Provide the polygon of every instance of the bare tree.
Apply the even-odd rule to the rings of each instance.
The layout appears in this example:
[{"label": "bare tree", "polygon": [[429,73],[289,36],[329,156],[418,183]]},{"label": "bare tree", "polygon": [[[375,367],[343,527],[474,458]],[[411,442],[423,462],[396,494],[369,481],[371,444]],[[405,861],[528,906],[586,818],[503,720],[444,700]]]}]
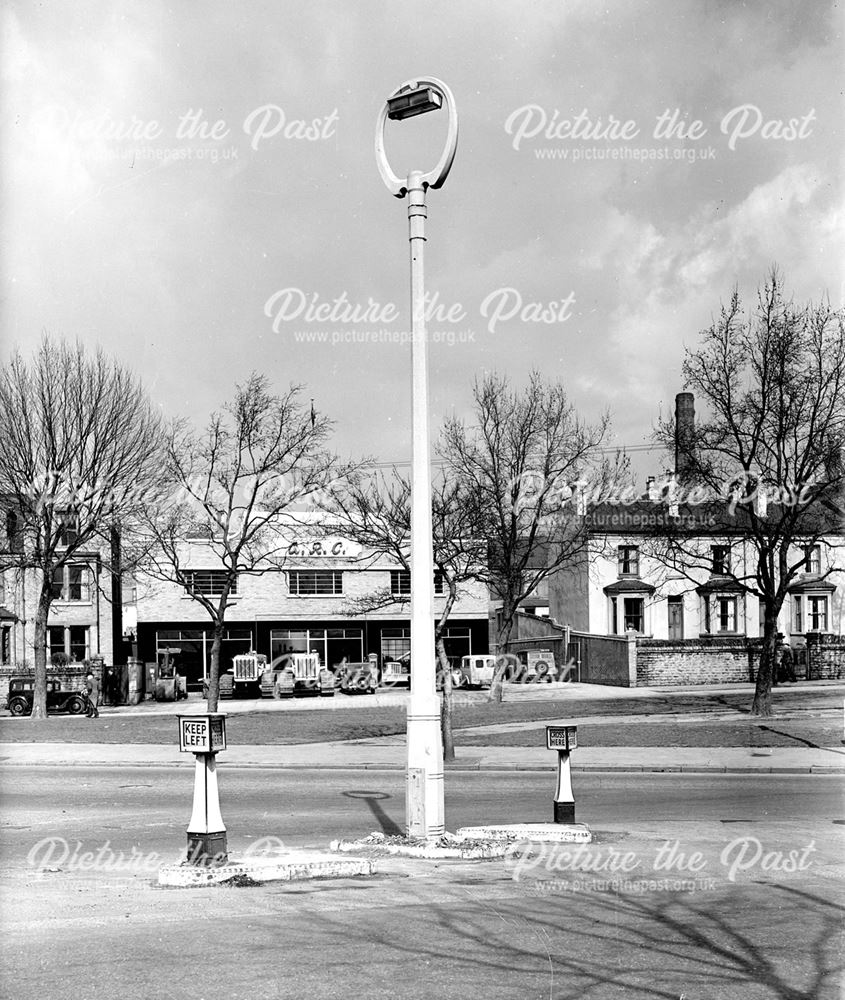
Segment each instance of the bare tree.
[{"label": "bare tree", "polygon": [[57,574],[95,544],[110,551],[112,528],[132,520],[158,482],[163,442],[161,423],[136,376],[100,351],[88,356],[82,347],[45,337],[30,364],[16,352],[0,373],[0,496],[6,509],[9,550],[0,557],[4,566],[13,565],[34,573],[38,595],[34,623],[34,690],[32,718],[46,717],[47,628]]},{"label": "bare tree", "polygon": [[[740,593],[757,596],[763,608],[763,640],[751,714],[771,715],[771,690],[776,667],[778,619],[790,588],[808,568],[808,553],[816,546],[828,551],[842,535],[845,429],[845,342],[842,311],[833,311],[828,302],[799,306],[785,296],[782,278],[774,267],[759,292],[755,311],[746,320],[737,290],[711,326],[702,332],[701,347],[687,352],[683,368],[685,385],[705,404],[706,416],[678,437],[678,460],[682,470],[681,495],[695,487],[708,501],[712,539],[694,537],[677,528],[661,543],[665,560],[690,577],[712,568],[710,544],[718,535],[739,547],[746,558],[729,558],[719,568]],[[664,421],[658,434],[669,445],[676,440],[674,423]],[[818,582],[835,571],[829,559],[822,560]]]},{"label": "bare tree", "polygon": [[[434,624],[436,648],[443,688],[441,708],[441,731],[445,761],[455,760],[452,726],[452,695],[451,670],[445,647],[444,637],[447,624],[463,585],[478,579],[480,563],[486,555],[484,546],[471,536],[470,507],[462,501],[459,483],[442,480],[433,487],[432,502],[433,565],[443,581],[444,602]],[[341,532],[361,545],[366,559],[373,560],[383,555],[388,556],[410,574],[412,570],[410,558],[410,482],[394,469],[389,478],[378,474],[356,477],[346,490],[336,492],[330,514],[326,524],[328,530]],[[360,597],[346,605],[351,614],[360,614],[408,604],[409,595],[394,594],[390,589],[381,589]]]},{"label": "bare tree", "polygon": [[[213,626],[207,705],[210,712],[218,710],[220,655],[226,619],[240,577],[278,570],[285,562],[288,546],[303,516],[302,504],[318,501],[336,478],[349,472],[325,447],[331,428],[330,421],[302,403],[300,387],[292,387],[280,396],[271,393],[267,377],[253,373],[244,385],[237,385],[233,400],[212,417],[201,435],[179,423],[172,428],[168,445],[167,477],[173,491],[166,502],[146,511],[145,523],[149,538],[143,570],[155,579],[177,584],[208,613]],[[209,594],[198,586],[190,562],[189,536],[210,553],[219,567],[219,582]]]},{"label": "bare tree", "polygon": [[[588,536],[577,498],[582,494],[598,495],[612,472],[596,454],[610,427],[607,415],[591,426],[579,417],[560,383],[547,383],[534,371],[525,389],[514,389],[507,377],[491,373],[476,381],[474,424],[469,427],[455,417],[446,422],[439,448],[449,475],[458,486],[473,525],[472,537],[488,540],[488,554],[481,577],[502,604],[497,625],[497,650],[506,652],[519,604],[545,580],[587,549]],[[501,667],[491,689],[491,698],[501,700]]]}]

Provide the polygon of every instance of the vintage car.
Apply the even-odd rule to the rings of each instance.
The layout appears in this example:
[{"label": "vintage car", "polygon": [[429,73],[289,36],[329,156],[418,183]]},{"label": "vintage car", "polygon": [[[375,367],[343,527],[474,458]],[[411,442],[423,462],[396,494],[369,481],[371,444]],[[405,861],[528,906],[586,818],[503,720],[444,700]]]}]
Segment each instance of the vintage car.
[{"label": "vintage car", "polygon": [[379,682],[377,660],[371,659],[363,662],[341,662],[336,669],[336,683],[342,693],[347,694],[355,694],[360,693],[375,694]]},{"label": "vintage car", "polygon": [[493,681],[497,662],[497,656],[485,654],[483,655],[471,655],[462,657],[459,673],[458,686],[472,688],[490,687]]},{"label": "vintage car", "polygon": [[[47,677],[47,712],[64,712],[76,715],[86,712],[86,699],[82,692],[63,690],[61,680]],[[33,689],[34,679],[30,676],[24,677],[11,677],[9,684],[9,690],[5,706],[14,716],[22,716],[31,714],[33,701]]]},{"label": "vintage car", "polygon": [[[382,685],[387,686],[396,686],[405,685],[410,687],[411,679],[411,652],[407,652],[394,661],[387,661],[384,665],[382,676]],[[443,687],[443,670],[438,659],[435,665],[436,688],[441,691]],[[460,687],[460,669],[450,666],[449,672],[451,677],[452,687]]]}]

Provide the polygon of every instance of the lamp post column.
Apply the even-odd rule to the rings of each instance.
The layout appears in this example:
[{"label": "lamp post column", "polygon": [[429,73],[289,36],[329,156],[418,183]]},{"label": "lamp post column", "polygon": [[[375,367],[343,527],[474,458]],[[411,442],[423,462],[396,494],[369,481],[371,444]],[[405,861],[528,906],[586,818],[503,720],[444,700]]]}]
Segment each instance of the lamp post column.
[{"label": "lamp post column", "polygon": [[411,280],[412,362],[411,574],[411,689],[407,723],[408,753],[406,808],[406,823],[408,836],[431,839],[441,835],[445,830],[443,753],[440,727],[440,705],[436,690],[435,665],[429,410],[428,405],[428,347],[425,316],[425,292],[424,261],[426,206],[426,186],[419,171],[410,173],[407,181]]},{"label": "lamp post column", "polygon": [[[406,826],[408,835],[432,840],[444,833],[444,785],[443,754],[440,729],[440,704],[436,690],[434,623],[430,448],[428,401],[428,349],[425,320],[424,253],[427,190],[442,187],[454,161],[458,135],[458,119],[454,98],[449,88],[437,78],[419,78],[405,82],[392,93],[378,114],[375,141],[376,160],[381,177],[393,197],[408,198],[411,286],[412,446],[411,492],[411,688],[407,720],[408,762],[406,796]],[[411,171],[405,180],[396,175],[389,165],[385,152],[384,131],[387,120],[403,120],[438,109],[444,105],[449,118],[446,142],[436,166],[427,172]]]}]

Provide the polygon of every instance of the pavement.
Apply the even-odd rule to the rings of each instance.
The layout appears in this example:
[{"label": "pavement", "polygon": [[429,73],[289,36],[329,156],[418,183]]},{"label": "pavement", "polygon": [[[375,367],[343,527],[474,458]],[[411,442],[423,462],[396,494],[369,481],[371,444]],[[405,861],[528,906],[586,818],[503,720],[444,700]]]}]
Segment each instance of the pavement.
[{"label": "pavement", "polygon": [[[548,684],[503,684],[503,699],[504,703],[520,703],[563,698],[576,703],[593,702],[599,711],[603,701],[645,701],[656,697],[686,699],[699,697],[704,700],[716,695],[747,694],[749,706],[756,688],[751,683],[686,686],[640,687],[632,688],[571,682],[557,682]],[[233,714],[317,711],[340,707],[363,705],[370,708],[406,706],[410,696],[408,688],[381,688],[373,695],[345,695],[339,692],[329,698],[290,698],[228,699],[220,700],[218,710],[229,715]],[[206,701],[196,693],[190,693],[188,699],[175,702],[142,701],[137,705],[100,709],[101,714],[117,714],[122,718],[145,717],[174,717],[180,714],[205,712]],[[800,681],[775,688],[775,692],[812,692],[845,698],[845,681]],[[458,704],[469,694],[463,689],[454,689],[453,703]]]},{"label": "pavement", "polygon": [[[744,747],[730,746],[692,747],[644,747],[638,746],[580,747],[571,753],[572,771],[635,772],[817,774],[845,774],[845,742],[835,746]],[[218,758],[222,765],[251,768],[406,770],[406,736],[400,735],[315,743],[229,746]],[[194,766],[193,754],[180,753],[177,744],[141,744],[0,742],[0,766]],[[504,723],[476,728],[493,734],[520,728],[538,729],[537,746],[468,746],[456,748],[456,760],[447,764],[447,770],[480,771],[550,771],[556,767],[556,755],[545,748],[541,730],[551,719],[540,722]],[[565,687],[567,700],[596,702],[594,721],[610,721],[600,713],[603,699],[665,697],[747,692],[752,696],[753,685],[705,686],[698,688],[598,688],[592,685],[564,684],[506,688],[505,701],[521,701],[560,696],[553,689]],[[220,710],[234,714],[245,711],[295,711],[328,706],[323,700],[272,701],[222,702]],[[204,701],[162,705],[149,703],[131,708],[105,709],[102,715],[171,715],[204,710]],[[843,683],[815,683],[790,685],[790,690],[822,691],[837,699],[845,692]],[[407,692],[389,691],[366,699],[365,705],[406,703]],[[625,717],[631,724],[632,744],[636,737],[636,723],[648,717],[635,715]],[[737,718],[736,713],[708,713],[707,719]],[[690,722],[697,714],[687,712],[683,717]]]},{"label": "pavement", "polygon": [[[579,748],[571,754],[572,771],[722,773],[782,773],[845,774],[845,746],[821,748],[800,747],[770,748],[717,747],[713,748],[689,747],[648,748],[638,747]],[[379,739],[288,745],[231,746],[217,757],[223,767],[374,770],[406,770],[405,737],[388,737]],[[1,743],[0,766],[87,766],[194,766],[194,755],[179,752],[178,746],[148,744],[38,743]],[[474,747],[456,748],[456,761],[447,765],[447,770],[482,771],[552,771],[556,765],[556,755],[543,747]]]}]

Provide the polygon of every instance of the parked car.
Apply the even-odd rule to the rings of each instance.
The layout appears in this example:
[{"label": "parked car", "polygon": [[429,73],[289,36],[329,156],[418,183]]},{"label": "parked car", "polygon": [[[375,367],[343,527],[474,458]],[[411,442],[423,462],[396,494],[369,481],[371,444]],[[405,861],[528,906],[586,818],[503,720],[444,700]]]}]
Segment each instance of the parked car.
[{"label": "parked car", "polygon": [[375,694],[378,684],[378,666],[377,661],[369,660],[362,662],[342,662],[336,669],[336,683],[342,693],[347,694],[362,693]]},{"label": "parked car", "polygon": [[[64,690],[61,681],[55,678],[47,678],[47,712],[64,712],[76,715],[86,712],[86,700],[81,692]],[[8,695],[4,707],[15,716],[30,715],[32,711],[34,680],[31,676],[10,678]]]},{"label": "parked car", "polygon": [[491,686],[494,676],[498,657],[494,655],[485,654],[464,656],[461,661],[458,686],[479,688]]},{"label": "parked car", "polygon": [[[393,686],[406,685],[410,688],[411,678],[411,652],[406,652],[394,661],[387,661],[384,665],[382,676],[382,685],[387,686]],[[450,665],[451,684],[453,688],[461,686],[461,672],[459,668]],[[443,687],[443,673],[439,660],[435,660],[435,668],[436,688],[441,691]]]}]

